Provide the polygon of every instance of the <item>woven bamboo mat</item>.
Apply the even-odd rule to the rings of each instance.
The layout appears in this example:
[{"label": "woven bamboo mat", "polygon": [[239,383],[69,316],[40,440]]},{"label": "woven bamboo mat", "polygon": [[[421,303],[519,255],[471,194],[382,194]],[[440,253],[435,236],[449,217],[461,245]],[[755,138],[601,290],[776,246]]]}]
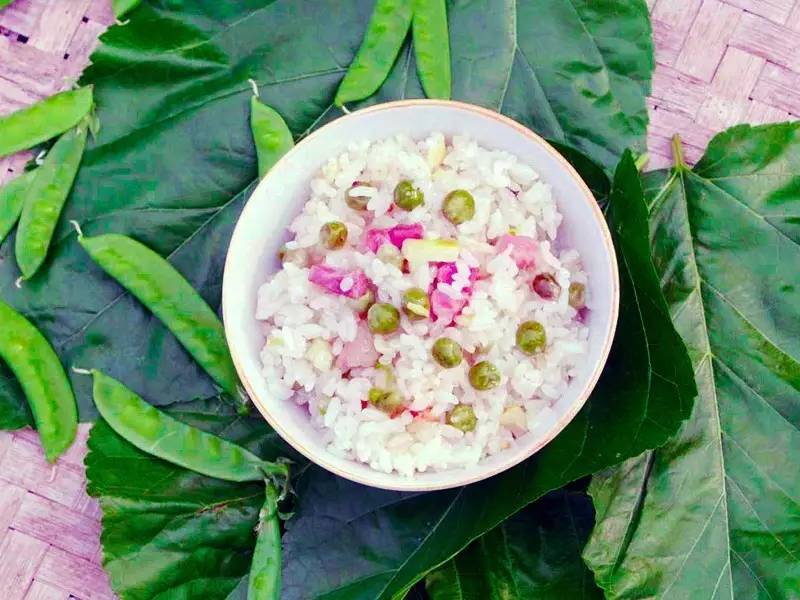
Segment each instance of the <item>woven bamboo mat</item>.
[{"label": "woven bamboo mat", "polygon": [[[712,134],[738,122],[771,122],[797,118],[800,113],[800,0],[648,0],[653,19],[657,64],[649,106],[652,119],[648,139],[652,169],[669,164],[671,135],[676,132],[683,136],[687,158],[696,161]],[[82,425],[76,445],[53,468],[45,462],[35,433],[29,430],[0,434],[0,594],[4,600],[89,600],[114,598],[100,564],[98,505],[85,495],[83,459],[88,428]],[[101,32],[114,21],[107,0],[20,0],[0,12],[0,114],[7,113],[67,87],[81,72]],[[0,182],[16,175],[28,158],[24,155],[0,160]]]}]

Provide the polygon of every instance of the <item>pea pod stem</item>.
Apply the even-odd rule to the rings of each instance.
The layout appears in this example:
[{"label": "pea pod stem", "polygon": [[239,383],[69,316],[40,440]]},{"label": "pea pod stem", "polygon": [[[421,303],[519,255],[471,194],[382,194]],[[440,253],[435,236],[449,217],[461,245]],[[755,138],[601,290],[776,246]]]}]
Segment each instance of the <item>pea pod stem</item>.
[{"label": "pea pod stem", "polygon": [[247,596],[248,600],[279,600],[281,591],[281,568],[282,558],[280,536],[280,522],[278,510],[278,494],[276,488],[271,482],[267,481],[265,488],[265,501],[259,516],[258,536],[250,571]]},{"label": "pea pod stem", "polygon": [[13,371],[23,390],[34,417],[47,460],[53,462],[74,440],[77,429],[77,409],[71,385],[53,348],[40,332],[24,317],[0,300],[0,356]]},{"label": "pea pod stem", "polygon": [[90,111],[93,105],[93,90],[92,85],[75,90],[62,92],[30,106],[0,118],[0,157],[30,148],[55,137],[76,126]]},{"label": "pea pod stem", "polygon": [[25,190],[15,246],[15,254],[23,279],[29,279],[38,271],[46,257],[58,220],[77,174],[86,144],[88,124],[85,118],[77,127],[62,135],[47,155]]},{"label": "pea pod stem", "polygon": [[121,383],[97,370],[92,370],[94,402],[100,414],[113,430],[127,441],[142,451],[161,459],[204,475],[224,480],[238,482],[263,480],[266,473],[277,479],[288,478],[288,468],[286,464],[264,461],[249,451],[231,442],[182,422],[155,408]]},{"label": "pea pod stem", "polygon": [[377,0],[364,37],[360,47],[337,91],[334,102],[336,106],[341,107],[346,103],[361,100],[374,94],[386,79],[398,55],[411,27],[412,13],[412,0]]},{"label": "pea pod stem", "polygon": [[450,51],[446,4],[445,0],[413,0],[413,42],[418,74],[427,98],[450,99],[452,82]]},{"label": "pea pod stem", "polygon": [[238,377],[227,346],[223,326],[215,313],[182,275],[166,260],[143,244],[126,236],[117,234],[107,234],[91,237],[84,236],[78,227],[79,234],[78,241],[95,263],[141,301],[175,336],[185,348],[227,394],[238,400],[246,397],[240,388]]}]

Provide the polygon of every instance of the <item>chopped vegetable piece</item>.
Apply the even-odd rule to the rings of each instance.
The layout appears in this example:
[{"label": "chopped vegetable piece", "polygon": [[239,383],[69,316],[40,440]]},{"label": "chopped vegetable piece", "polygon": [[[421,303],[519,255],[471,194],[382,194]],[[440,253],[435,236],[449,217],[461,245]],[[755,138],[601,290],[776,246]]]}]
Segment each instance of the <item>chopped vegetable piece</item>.
[{"label": "chopped vegetable piece", "polygon": [[405,291],[403,298],[403,310],[409,319],[414,320],[420,320],[429,318],[430,314],[430,300],[427,294],[423,289],[416,287],[412,287]]},{"label": "chopped vegetable piece", "polygon": [[542,298],[546,300],[557,299],[561,292],[561,288],[553,275],[548,273],[537,274],[532,283],[532,289]]},{"label": "chopped vegetable piece", "polygon": [[287,249],[285,245],[281,247],[278,253],[278,257],[282,264],[290,263],[302,268],[307,267],[309,262],[309,256],[308,252],[305,248]]},{"label": "chopped vegetable piece", "polygon": [[532,321],[526,321],[519,325],[516,334],[516,343],[518,348],[525,354],[532,355],[544,350],[546,345],[546,335],[544,326],[540,322]]},{"label": "chopped vegetable piece", "polygon": [[488,361],[482,361],[477,363],[470,368],[468,376],[470,383],[475,389],[483,391],[491,389],[499,385],[501,379],[500,372],[494,364]]},{"label": "chopped vegetable piece", "polygon": [[507,248],[511,247],[511,256],[518,268],[523,269],[535,266],[536,258],[539,248],[539,243],[528,235],[502,235],[497,241],[495,246],[498,254],[504,252]]},{"label": "chopped vegetable piece", "polygon": [[323,246],[330,250],[341,249],[345,244],[348,237],[348,230],[344,223],[335,221],[326,223],[320,228],[320,241]]},{"label": "chopped vegetable piece", "polygon": [[390,243],[386,243],[379,248],[376,254],[377,258],[386,264],[392,265],[402,271],[404,260],[400,251],[398,248]]},{"label": "chopped vegetable piece", "polygon": [[319,371],[326,372],[330,370],[333,362],[333,356],[330,343],[326,340],[322,338],[315,338],[310,344],[305,354],[310,363]]},{"label": "chopped vegetable piece", "polygon": [[350,298],[360,298],[368,291],[369,281],[362,271],[358,270],[348,271],[338,267],[323,264],[321,265],[313,265],[309,272],[309,281],[321,287],[334,294],[339,295],[346,296]]},{"label": "chopped vegetable piece", "polygon": [[390,414],[395,413],[403,409],[405,405],[403,397],[395,390],[390,390],[373,387],[368,391],[368,402],[380,410]]},{"label": "chopped vegetable piece", "polygon": [[446,337],[441,337],[433,345],[431,353],[433,357],[439,365],[445,368],[452,368],[457,366],[463,361],[463,352],[461,347],[456,341]]},{"label": "chopped vegetable piece", "polygon": [[360,321],[357,327],[355,340],[345,343],[335,362],[336,367],[344,372],[352,368],[363,367],[373,367],[379,357],[379,353],[375,349],[372,334],[364,321]]},{"label": "chopped vegetable piece", "polygon": [[386,303],[375,303],[369,309],[367,315],[367,322],[371,332],[379,334],[389,334],[394,332],[398,329],[400,322],[400,317],[399,312],[393,305]]},{"label": "chopped vegetable piece", "polygon": [[446,414],[446,423],[466,433],[475,430],[477,423],[477,418],[471,405],[463,404],[459,404]]},{"label": "chopped vegetable piece", "polygon": [[424,194],[419,188],[415,188],[412,182],[408,180],[403,180],[398,183],[394,191],[394,203],[403,210],[410,211],[424,203]]},{"label": "chopped vegetable piece", "polygon": [[502,413],[499,419],[500,424],[510,429],[512,433],[516,436],[522,435],[527,429],[527,420],[525,412],[523,408],[519,406],[510,406]]},{"label": "chopped vegetable piece", "polygon": [[444,215],[453,225],[458,225],[470,220],[474,217],[475,211],[475,204],[473,195],[465,190],[455,190],[447,194],[443,202],[442,209]]},{"label": "chopped vegetable piece", "polygon": [[412,269],[430,262],[453,262],[458,259],[460,248],[458,242],[454,240],[444,239],[438,239],[434,240],[428,239],[408,239],[403,243],[402,250],[403,255],[409,263]]},{"label": "chopped vegetable piece", "polygon": [[585,285],[581,283],[572,282],[568,289],[569,304],[573,309],[579,310],[585,307]]}]

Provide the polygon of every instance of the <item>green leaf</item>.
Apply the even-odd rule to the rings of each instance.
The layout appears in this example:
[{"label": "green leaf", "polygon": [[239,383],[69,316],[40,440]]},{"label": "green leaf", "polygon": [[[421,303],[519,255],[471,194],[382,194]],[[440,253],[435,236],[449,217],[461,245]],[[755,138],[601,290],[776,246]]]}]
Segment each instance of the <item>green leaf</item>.
[{"label": "green leaf", "polygon": [[601,591],[595,585],[591,574],[582,561],[580,555],[594,523],[594,512],[591,501],[584,492],[562,489],[547,495],[479,538],[453,559],[427,576],[426,587],[432,600],[489,600],[534,598],[539,599],[598,599],[603,597]]},{"label": "green leaf", "polygon": [[693,171],[681,164],[671,171],[647,176],[654,257],[675,324],[690,349],[700,393],[691,416],[675,438],[662,447],[597,477],[590,488],[598,511],[598,524],[585,556],[609,597],[708,598],[791,598],[800,591],[800,479],[791,459],[800,453],[800,287],[797,280],[800,255],[800,123],[756,127],[738,126],[715,137]]},{"label": "green leaf", "polygon": [[678,428],[691,409],[695,390],[690,362],[683,343],[673,328],[649,253],[647,216],[638,172],[630,152],[626,154],[616,172],[608,209],[619,259],[622,300],[619,325],[611,357],[589,402],[564,431],[531,459],[494,478],[463,488],[426,494],[404,494],[365,488],[312,466],[297,481],[298,500],[295,517],[287,523],[284,545],[284,596],[287,600],[321,598],[328,600],[363,598],[394,598],[406,592],[418,579],[459,552],[470,542],[550,490],[664,443]]},{"label": "green leaf", "polygon": [[[100,420],[92,428],[86,462],[89,494],[99,499],[103,514],[102,540],[105,567],[110,576],[113,589],[124,599],[148,599],[156,597],[187,597],[224,598],[249,571],[251,555],[256,539],[255,528],[264,498],[264,483],[232,483],[200,475],[144,453],[116,434],[104,421]],[[171,410],[172,416],[244,446],[266,460],[286,454],[285,446],[260,418],[238,416],[233,408],[213,399],[178,405]]]},{"label": "green leaf", "polygon": [[[374,0],[240,1],[190,0],[140,4],[125,26],[108,29],[83,81],[94,84],[98,116],[104,127],[90,144],[48,257],[39,274],[18,291],[13,285],[19,274],[10,258],[14,235],[0,245],[0,296],[29,318],[51,339],[64,363],[96,368],[165,403],[210,396],[216,388],[162,325],[89,262],[76,243],[68,219],[78,220],[88,235],[116,232],[136,238],[169,259],[215,309],[218,305],[224,256],[230,233],[256,173],[256,159],[247,119],[251,77],[259,86],[261,99],[281,113],[296,138],[340,114],[332,106],[336,88],[360,43]],[[453,97],[504,111],[550,138],[576,146],[608,169],[627,146],[644,148],[645,100],[652,64],[652,46],[645,2],[637,0],[621,5],[611,0],[564,0],[534,4],[509,0],[450,1],[447,14],[452,35]],[[369,102],[423,95],[408,44],[382,89]],[[95,419],[88,381],[73,377],[83,420]],[[2,388],[3,404],[25,404],[13,386]],[[0,369],[0,381],[10,375]]]}]

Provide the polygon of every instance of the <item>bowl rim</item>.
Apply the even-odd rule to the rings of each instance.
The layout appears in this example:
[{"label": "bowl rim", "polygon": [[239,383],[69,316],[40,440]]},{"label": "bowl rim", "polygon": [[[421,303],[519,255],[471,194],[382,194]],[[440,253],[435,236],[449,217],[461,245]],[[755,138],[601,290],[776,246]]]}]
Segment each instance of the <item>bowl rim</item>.
[{"label": "bowl rim", "polygon": [[[585,404],[594,388],[607,362],[618,322],[620,289],[618,263],[613,242],[606,220],[590,189],[574,168],[547,140],[519,122],[485,107],[459,101],[431,99],[408,99],[382,103],[354,111],[349,111],[298,141],[259,182],[248,198],[237,220],[229,244],[224,265],[222,293],[222,315],[225,332],[233,362],[244,388],[261,415],[281,438],[313,463],[336,475],[357,483],[381,489],[409,492],[442,490],[465,486],[495,476],[527,460],[549,443],[570,423]],[[611,280],[610,313],[599,358],[575,400],[564,414],[525,452],[514,454],[489,470],[462,476],[467,470],[457,468],[436,472],[443,475],[452,474],[452,480],[439,483],[421,482],[415,476],[405,477],[396,473],[388,474],[376,471],[376,475],[397,477],[396,483],[377,483],[359,473],[345,471],[310,449],[301,441],[291,436],[256,394],[239,356],[239,349],[232,343],[228,328],[228,312],[234,304],[235,295],[226,282],[232,262],[232,252],[248,209],[252,207],[250,200],[266,182],[276,166],[298,152],[311,140],[317,137],[330,125],[345,120],[352,120],[368,113],[376,113],[410,106],[452,108],[472,112],[510,127],[540,146],[553,156],[582,191],[583,201],[599,225],[603,242],[610,260]]]}]

